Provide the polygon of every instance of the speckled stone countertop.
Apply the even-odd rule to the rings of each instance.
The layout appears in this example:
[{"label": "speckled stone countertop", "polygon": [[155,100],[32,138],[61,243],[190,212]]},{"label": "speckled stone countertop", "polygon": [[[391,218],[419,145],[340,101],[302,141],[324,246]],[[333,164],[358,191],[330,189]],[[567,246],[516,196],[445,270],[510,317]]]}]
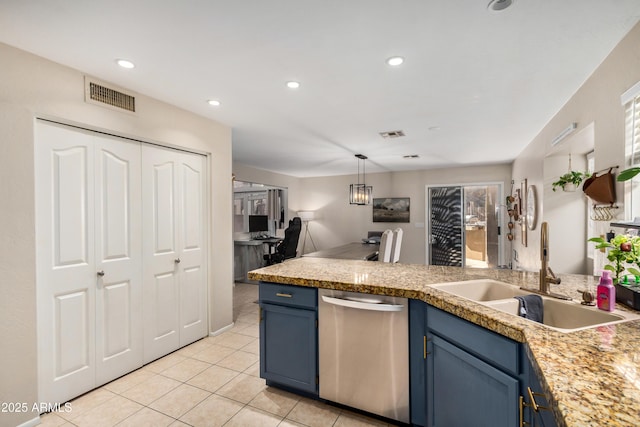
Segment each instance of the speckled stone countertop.
[{"label": "speckled stone countertop", "polygon": [[[489,278],[534,289],[538,288],[538,273],[507,270],[496,270],[385,263],[315,258],[300,258],[249,272],[250,279],[302,286],[343,290],[375,294],[406,297],[420,300],[519,342],[526,343],[525,348],[540,379],[559,426],[563,427],[640,426],[640,320],[565,333],[560,332],[433,288],[429,284]],[[595,288],[597,281],[595,277],[578,275],[561,275],[561,285],[551,285],[553,291],[580,299],[578,291],[588,284]],[[618,305],[618,309],[625,310],[624,306]]]}]

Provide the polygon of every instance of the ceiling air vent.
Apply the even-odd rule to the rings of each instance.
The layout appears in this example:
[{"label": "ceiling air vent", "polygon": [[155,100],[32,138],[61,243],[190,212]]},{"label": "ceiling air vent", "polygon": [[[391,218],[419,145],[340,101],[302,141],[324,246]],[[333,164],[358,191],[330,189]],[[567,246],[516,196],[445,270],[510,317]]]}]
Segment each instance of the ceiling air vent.
[{"label": "ceiling air vent", "polygon": [[405,133],[401,130],[397,130],[393,131],[381,132],[379,133],[381,137],[387,139],[392,138],[396,138],[405,136]]},{"label": "ceiling air vent", "polygon": [[85,101],[87,102],[109,107],[123,111],[135,113],[136,109],[135,100],[134,96],[119,89],[115,89],[93,79],[85,78]]}]

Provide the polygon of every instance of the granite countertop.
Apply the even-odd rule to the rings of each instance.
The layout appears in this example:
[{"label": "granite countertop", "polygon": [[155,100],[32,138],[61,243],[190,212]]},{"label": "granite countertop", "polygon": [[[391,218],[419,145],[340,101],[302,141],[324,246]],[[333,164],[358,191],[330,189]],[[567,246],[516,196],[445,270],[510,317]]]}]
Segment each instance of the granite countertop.
[{"label": "granite countertop", "polygon": [[[563,333],[430,287],[431,284],[488,278],[534,289],[538,288],[538,273],[517,271],[384,263],[316,258],[300,258],[249,272],[250,279],[302,286],[344,290],[374,294],[400,296],[420,300],[524,344],[540,379],[559,426],[564,427],[606,426],[611,427],[625,426],[634,427],[640,425],[640,320]],[[561,285],[552,285],[552,291],[580,298],[578,291],[588,284],[595,288],[597,281],[593,276],[573,275],[559,275],[562,279]],[[629,310],[618,304],[616,309]]]}]

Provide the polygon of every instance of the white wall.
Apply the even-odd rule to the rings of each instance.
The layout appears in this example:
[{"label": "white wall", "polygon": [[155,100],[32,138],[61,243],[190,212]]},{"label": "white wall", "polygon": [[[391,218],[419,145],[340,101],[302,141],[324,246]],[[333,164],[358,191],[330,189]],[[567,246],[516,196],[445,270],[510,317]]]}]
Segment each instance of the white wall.
[{"label": "white wall", "polygon": [[[417,226],[425,223],[425,185],[470,183],[479,182],[503,182],[506,192],[510,187],[511,165],[499,165],[438,169],[416,171],[366,174],[366,183],[373,186],[373,197],[409,197],[411,205],[410,223],[373,223],[372,205],[365,206],[349,205],[348,200],[349,184],[356,182],[356,175],[347,175],[311,178],[298,178],[262,171],[239,164],[234,164],[234,173],[239,180],[289,187],[289,209],[291,217],[299,210],[310,210],[315,211],[317,219],[310,223],[309,228],[318,250],[358,241],[367,236],[367,231],[401,227],[404,232],[400,262],[423,264],[425,260],[425,228]],[[501,229],[506,230],[506,222]]]},{"label": "white wall", "polygon": [[[212,210],[210,267],[210,330],[215,331],[232,323],[233,248],[232,239],[231,130],[218,123],[141,95],[136,96],[137,115],[132,115],[85,103],[82,73],[0,43],[0,61],[3,65],[0,83],[0,193],[2,204],[0,211],[0,339],[3,348],[0,354],[0,402],[26,402],[31,406],[37,399],[35,256],[34,183],[34,117],[45,117],[81,124],[89,128],[109,130],[120,135],[187,148],[210,154],[210,194]],[[34,418],[38,413],[0,413],[0,426],[15,426]]]},{"label": "white wall", "polygon": [[[544,159],[552,150],[550,144],[554,137],[574,121],[578,123],[577,133],[593,124],[595,164],[596,171],[617,165],[625,167],[624,134],[625,125],[624,108],[620,102],[620,95],[640,80],[640,56],[637,51],[640,44],[640,23],[632,29],[581,87],[528,145],[513,163],[513,178],[518,182],[525,177],[538,188],[540,198],[546,202],[541,205],[541,221],[549,220],[551,245],[553,245],[550,263],[555,272],[565,272],[565,266],[554,259],[555,253],[575,253],[576,258],[583,256],[579,246],[584,244],[583,237],[571,234],[563,225],[572,220],[569,215],[562,217],[547,215],[550,210],[561,208],[563,201],[547,197],[551,189],[550,182],[545,182],[543,169]],[[528,270],[537,270],[539,266],[539,233],[529,233],[529,245],[518,252],[521,268]],[[619,218],[624,215],[623,185],[618,183],[617,188],[619,211]]]},{"label": "white wall", "polygon": [[[583,274],[587,272],[586,246],[587,234],[587,198],[580,188],[573,192],[563,192],[560,188],[555,192],[551,190],[551,183],[557,180],[559,176],[567,173],[568,165],[568,156],[561,155],[544,158],[544,175],[545,189],[543,202],[546,207],[543,219],[549,223],[550,231],[549,255],[553,263],[552,269],[557,272]],[[575,155],[572,158],[572,170],[586,171],[586,157]],[[539,233],[539,226],[532,232]],[[565,236],[570,236],[567,242]],[[567,251],[569,245],[573,248]]]}]

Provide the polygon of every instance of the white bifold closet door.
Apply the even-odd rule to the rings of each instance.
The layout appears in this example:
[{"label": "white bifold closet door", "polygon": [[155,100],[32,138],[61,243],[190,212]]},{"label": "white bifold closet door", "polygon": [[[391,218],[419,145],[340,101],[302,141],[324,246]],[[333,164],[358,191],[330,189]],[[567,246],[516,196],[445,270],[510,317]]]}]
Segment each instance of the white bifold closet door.
[{"label": "white bifold closet door", "polygon": [[207,332],[207,273],[206,264],[207,240],[206,164],[204,156],[137,142],[38,120],[35,129],[38,353],[39,400],[45,402],[63,402],[138,368],[144,364],[205,336]]},{"label": "white bifold closet door", "polygon": [[143,212],[145,220],[143,224],[144,282],[145,363],[151,361],[204,336],[207,331],[207,315],[206,288],[200,285],[206,281],[205,253],[206,217],[204,166],[203,156],[145,145],[142,149],[143,163]]},{"label": "white bifold closet door", "polygon": [[36,133],[37,300],[39,400],[45,402],[63,402],[140,366],[143,358],[142,321],[141,228],[140,144],[44,122],[37,122]]}]

